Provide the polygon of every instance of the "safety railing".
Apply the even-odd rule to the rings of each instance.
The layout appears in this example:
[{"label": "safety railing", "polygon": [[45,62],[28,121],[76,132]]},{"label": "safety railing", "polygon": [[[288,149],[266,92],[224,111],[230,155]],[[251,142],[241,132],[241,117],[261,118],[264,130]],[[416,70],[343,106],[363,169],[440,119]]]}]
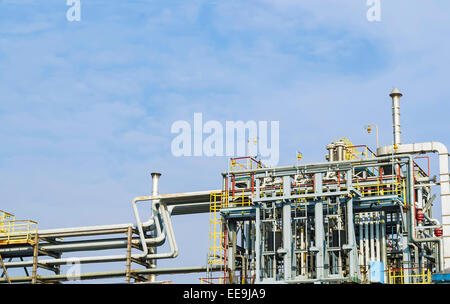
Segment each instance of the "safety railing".
[{"label": "safety railing", "polygon": [[9,221],[13,221],[15,220],[15,216],[14,215],[4,211],[0,210],[0,230],[1,228],[1,224],[4,222]]},{"label": "safety railing", "polygon": [[[228,276],[226,277],[209,277],[199,278],[201,284],[226,284],[230,282],[230,278]],[[246,284],[251,283],[253,282],[255,278],[253,277],[247,277],[240,275],[235,276],[235,277],[238,281],[234,283],[242,284]]]},{"label": "safety railing", "polygon": [[223,201],[223,206],[224,208],[237,207],[249,206],[251,205],[251,201],[250,196],[245,190],[240,190],[242,191],[235,191],[234,196],[229,195],[228,199],[224,200]]},{"label": "safety railing", "polygon": [[199,278],[201,284],[224,284],[225,282],[226,278],[222,277],[213,277],[209,278],[207,277],[205,278]]},{"label": "safety railing", "polygon": [[360,145],[356,146],[350,145],[351,146],[346,146],[346,160],[365,160],[372,159],[376,157],[376,154],[372,151],[365,145]]},{"label": "safety railing", "polygon": [[414,176],[416,180],[420,178],[429,177],[430,175],[430,161],[429,156],[420,156],[418,157],[413,158],[416,159],[426,159],[427,161],[427,172],[424,171],[415,161],[413,162],[414,166]]},{"label": "safety railing", "polygon": [[36,222],[27,220],[15,220],[13,221],[7,221],[1,222],[0,237],[0,245],[21,244],[34,244],[34,236],[38,230],[38,226]]},{"label": "safety railing", "polygon": [[252,157],[238,157],[236,158],[231,158],[231,171],[239,171],[256,169],[264,167],[264,165],[258,160]]},{"label": "safety railing", "polygon": [[381,178],[377,178],[371,182],[374,183],[366,184],[361,184],[358,179],[356,182],[355,188],[361,193],[363,197],[372,196],[396,195],[400,197],[405,198],[405,191],[406,189],[405,180],[398,177],[388,180]]},{"label": "safety railing", "polygon": [[429,269],[425,268],[389,268],[389,284],[431,284],[431,273]]}]

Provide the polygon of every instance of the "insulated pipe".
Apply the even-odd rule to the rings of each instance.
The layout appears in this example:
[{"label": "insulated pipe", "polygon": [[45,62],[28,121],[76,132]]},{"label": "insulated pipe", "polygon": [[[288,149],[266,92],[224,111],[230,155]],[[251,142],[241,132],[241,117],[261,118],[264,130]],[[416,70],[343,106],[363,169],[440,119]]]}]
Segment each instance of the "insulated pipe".
[{"label": "insulated pipe", "polygon": [[[137,207],[137,202],[152,200],[148,197],[138,197],[134,199],[133,198],[132,205],[135,216],[137,224],[137,226],[143,249],[143,253],[140,256],[141,258],[146,256],[147,255],[149,251],[147,245],[142,225]],[[158,235],[157,237],[150,239],[156,242],[161,242],[166,239],[165,238],[165,233],[159,233],[161,231],[158,231]],[[158,221],[158,214],[153,214],[154,221]],[[159,224],[155,226],[159,227]]]},{"label": "insulated pipe", "polygon": [[[159,193],[159,179],[161,175],[161,174],[156,172],[152,172],[151,174],[152,180],[152,195],[156,197]],[[152,215],[157,213],[156,207],[156,203],[160,201],[155,199],[152,203]],[[148,277],[150,282],[155,282],[157,278],[156,279],[156,275],[152,274]],[[155,268],[157,267],[156,260],[151,260],[150,263],[151,264],[151,268]],[[157,252],[157,248],[152,249],[149,250],[153,252],[151,253],[155,253]],[[170,238],[169,241],[170,243]]]},{"label": "insulated pipe", "polygon": [[75,227],[69,228],[51,229],[39,230],[39,237],[44,238],[49,237],[64,237],[77,236],[94,235],[111,234],[125,232],[127,231],[128,227],[133,227],[133,224],[130,223],[126,224],[121,224],[107,225],[93,226]]},{"label": "insulated pipe", "polygon": [[[142,254],[136,254],[132,255],[132,258],[139,259],[145,258],[146,259],[151,259],[174,258],[178,255],[178,248],[176,243],[170,218],[166,204],[159,204],[159,210],[163,218],[164,226],[166,232],[168,236],[171,251],[167,253],[157,254],[148,254],[149,251],[147,245],[147,241],[156,242],[160,242],[165,238],[165,234],[158,229],[159,235],[154,238],[146,239],[142,227],[136,205],[137,201],[145,201],[150,200],[149,197],[137,197],[132,201],[133,209],[134,209],[141,241],[144,253]],[[124,255],[112,255],[108,256],[84,257],[75,257],[45,260],[39,260],[39,264],[54,265],[61,265],[74,262],[85,263],[112,262],[125,261],[127,257]],[[10,268],[15,267],[23,267],[30,266],[34,263],[31,261],[23,261],[19,262],[13,262],[5,263],[5,266]],[[154,220],[158,220],[156,216]]]},{"label": "insulated pipe", "polygon": [[[418,239],[415,236],[415,215],[410,208],[409,212],[410,214],[410,228],[408,231],[409,239],[416,243],[425,242],[439,242],[439,261],[441,271],[447,268],[445,264],[445,248],[443,248],[443,241],[441,237],[433,237]],[[414,172],[413,168],[414,164],[413,157],[409,154],[409,172],[408,176],[409,180],[409,188],[410,202],[414,203]],[[442,191],[442,184],[441,189]]]},{"label": "insulated pipe", "polygon": [[369,254],[370,254],[369,249],[370,249],[369,242],[369,228],[368,215],[366,212],[364,215],[364,224],[365,238],[364,242],[365,252],[365,262],[364,267],[365,265],[366,276],[367,274],[368,268],[370,264],[369,259],[370,261]]},{"label": "insulated pipe", "polygon": [[335,143],[336,155],[336,161],[345,161],[345,143],[340,141]]},{"label": "insulated pipe", "polygon": [[376,261],[380,262],[380,237],[379,233],[380,221],[380,213],[378,212],[376,212],[375,225],[375,238],[376,256]]},{"label": "insulated pipe", "polygon": [[[381,214],[382,218],[381,216],[381,240],[380,244],[381,250],[381,261],[383,262],[383,266],[385,270],[387,266],[386,257],[387,259],[386,238],[386,231],[385,214],[383,211]],[[387,274],[385,271],[385,280],[387,283],[388,276],[387,278]]]},{"label": "insulated pipe", "polygon": [[328,144],[326,147],[326,148],[328,151],[328,161],[331,162],[335,161],[335,156],[334,158],[335,154],[334,151],[335,145],[333,144]]},{"label": "insulated pipe", "polygon": [[[69,263],[77,262],[81,264],[85,263],[114,262],[125,261],[127,257],[126,255],[111,255],[109,256],[83,257],[74,257],[54,259],[44,260],[39,260],[38,263],[48,265],[61,265]],[[164,218],[165,228],[168,232],[168,236],[171,252],[158,254],[148,254],[144,256],[141,254],[136,254],[132,255],[132,258],[137,259],[144,258],[148,259],[152,259],[175,258],[178,254],[178,250],[171,225],[170,219],[167,212],[167,207],[161,209],[163,210],[162,214]],[[5,263],[6,268],[21,267],[32,266],[33,261],[23,261],[19,262],[13,262]]]},{"label": "insulated pipe", "polygon": [[[381,147],[377,150],[377,154],[381,156],[391,155],[394,153],[417,154],[422,154],[430,152],[438,153],[439,157],[439,167],[441,194],[440,192],[441,200],[442,219],[443,229],[443,244],[444,264],[441,266],[445,269],[450,268],[450,183],[448,163],[448,150],[446,146],[439,142],[427,142],[425,143],[404,144],[399,146],[394,150],[394,146],[389,146]],[[411,155],[406,155],[409,157],[411,180],[413,182],[413,160]],[[414,202],[414,183],[411,181],[411,202]]]},{"label": "insulated pipe", "polygon": [[360,268],[363,264],[364,266],[364,253],[363,238],[364,240],[363,233],[363,225],[362,218],[361,214],[358,214],[359,233],[359,266]]},{"label": "insulated pipe", "polygon": [[[425,212],[424,215],[424,216],[428,221],[433,222],[436,224],[434,225],[441,227],[441,225],[439,221],[437,219],[431,218],[427,215],[426,214]],[[425,228],[427,228],[426,225]]]},{"label": "insulated pipe", "polygon": [[[99,239],[86,241],[82,241],[66,242],[58,244],[50,244],[42,246],[39,246],[39,249],[52,252],[56,252],[60,253],[67,252],[86,251],[95,250],[103,250],[125,248],[127,247],[127,238],[117,238],[113,239]],[[0,248],[0,254],[5,257],[26,256],[31,256],[33,253],[33,249],[29,247],[20,247],[4,248]],[[153,240],[147,240],[147,245],[162,245],[159,243],[154,243]],[[133,239],[133,244],[140,245],[140,239]]]},{"label": "insulated pipe", "polygon": [[358,263],[357,257],[359,257],[357,250],[355,235],[355,216],[353,213],[353,200],[351,197],[347,202],[347,214],[346,212],[348,222],[347,229],[347,242],[351,249],[349,253],[349,271],[350,277],[360,277],[360,272],[358,268],[359,264]]},{"label": "insulated pipe", "polygon": [[[72,280],[84,280],[104,278],[122,277],[126,275],[126,271],[109,271],[107,272],[98,272],[84,273],[72,275],[64,274],[39,276],[39,281]],[[174,268],[152,269],[139,269],[133,270],[133,273],[140,274],[178,274],[193,273],[209,271],[224,271],[219,265],[210,265],[208,266],[202,266],[186,267]],[[11,282],[28,282],[32,280],[32,276],[27,276],[25,277],[15,277],[11,278]],[[8,281],[4,278],[0,278],[0,283],[5,283]]]},{"label": "insulated pipe", "polygon": [[374,222],[373,213],[370,213],[369,216],[370,221],[369,222],[369,230],[370,236],[369,240],[370,244],[370,261],[372,261],[376,260],[375,254],[375,250],[374,229]]}]

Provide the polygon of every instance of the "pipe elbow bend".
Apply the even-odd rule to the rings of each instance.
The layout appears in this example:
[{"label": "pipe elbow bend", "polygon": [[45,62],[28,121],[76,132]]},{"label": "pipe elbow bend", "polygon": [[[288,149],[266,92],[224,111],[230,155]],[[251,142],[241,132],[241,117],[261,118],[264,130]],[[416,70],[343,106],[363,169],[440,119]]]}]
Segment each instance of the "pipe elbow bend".
[{"label": "pipe elbow bend", "polygon": [[432,147],[437,151],[439,155],[449,155],[447,147],[442,143],[440,142],[432,142]]}]

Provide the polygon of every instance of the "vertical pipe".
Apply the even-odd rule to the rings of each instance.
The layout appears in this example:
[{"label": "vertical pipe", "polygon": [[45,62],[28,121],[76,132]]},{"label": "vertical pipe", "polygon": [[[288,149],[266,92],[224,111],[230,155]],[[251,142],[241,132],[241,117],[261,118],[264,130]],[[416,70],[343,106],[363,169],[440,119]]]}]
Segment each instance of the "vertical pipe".
[{"label": "vertical pipe", "polygon": [[334,149],[335,145],[333,144],[328,144],[326,147],[326,148],[328,151],[328,158],[329,162],[331,162],[335,161],[335,156],[334,158],[335,154]]},{"label": "vertical pipe", "polygon": [[378,263],[381,259],[380,258],[380,251],[381,253],[380,246],[380,232],[379,234],[380,226],[380,213],[378,212],[376,212],[375,225],[375,238],[376,256],[376,260]]},{"label": "vertical pipe", "polygon": [[397,146],[401,144],[401,136],[400,115],[400,98],[403,96],[401,92],[396,88],[395,87],[389,95],[392,99],[392,109],[393,125],[393,129],[394,145],[398,145]]},{"label": "vertical pipe", "polygon": [[[291,215],[291,206],[290,202],[286,202],[282,207],[283,217],[283,247],[286,252],[284,256],[284,266],[285,280],[292,279],[291,275],[292,265],[291,267],[292,261],[292,238]],[[283,196],[291,196],[291,189],[290,176],[283,176]]]},{"label": "vertical pipe", "polygon": [[[387,269],[387,262],[386,243],[386,217],[384,211],[382,211],[381,214],[381,260],[383,263],[384,270],[385,269]],[[385,272],[385,282],[387,282],[387,272]]]},{"label": "vertical pipe", "polygon": [[365,253],[365,260],[364,267],[366,275],[366,279],[368,275],[369,259],[369,253],[370,255],[369,248],[370,250],[369,243],[369,230],[368,215],[366,212],[364,215],[364,225],[365,237],[364,241]]},{"label": "vertical pipe", "polygon": [[359,267],[360,267],[364,265],[364,251],[363,238],[364,240],[363,233],[363,224],[361,214],[358,214],[359,235]]},{"label": "vertical pipe", "polygon": [[[152,195],[157,196],[155,195],[159,195],[159,180],[161,175],[162,174],[157,172],[153,172],[151,173],[152,181]],[[148,278],[150,282],[156,282],[157,278],[156,274],[149,274]],[[150,268],[156,268],[157,266],[157,261],[158,260],[154,259],[149,261],[150,263]],[[155,203],[160,201],[159,200],[157,201],[153,201],[152,203],[153,213],[151,214],[155,214],[157,212],[156,210]],[[157,248],[155,247],[156,248],[151,248],[153,249],[151,253],[157,253]]]},{"label": "vertical pipe", "polygon": [[228,268],[230,271],[229,277],[229,281],[231,284],[236,283],[236,259],[237,237],[237,223],[235,222],[230,222],[232,221],[228,222],[231,245],[231,250],[229,250]]},{"label": "vertical pipe", "polygon": [[347,228],[348,226],[347,232],[347,236],[348,244],[350,245],[351,249],[349,253],[349,270],[350,278],[352,278],[356,276],[357,271],[356,269],[357,265],[356,256],[357,258],[355,239],[354,227],[353,204],[353,200],[351,197],[347,202]]},{"label": "vertical pipe", "polygon": [[38,233],[36,233],[35,236],[34,240],[33,253],[33,260],[32,273],[32,277],[31,284],[36,284],[37,282],[37,270],[38,258],[39,248],[38,250],[39,244],[39,240]]},{"label": "vertical pipe", "polygon": [[[257,283],[261,281],[261,237],[260,228],[261,230],[260,211],[261,205],[257,204],[256,206],[255,225],[255,282],[258,282]],[[257,194],[259,191],[259,178],[257,181]]]},{"label": "vertical pipe", "polygon": [[369,225],[370,243],[370,261],[374,261],[375,259],[374,234],[374,222],[373,213],[370,213],[369,218],[370,218]]},{"label": "vertical pipe", "polygon": [[345,151],[344,146],[345,148],[345,143],[340,141],[335,143],[336,151],[336,161],[344,161],[345,159]]},{"label": "vertical pipe", "polygon": [[126,283],[130,283],[131,277],[131,258],[132,240],[132,227],[128,227],[127,236],[127,247],[126,266]]},{"label": "vertical pipe", "polygon": [[321,279],[324,278],[324,238],[323,215],[323,205],[322,201],[315,202],[315,245],[318,250],[316,257],[316,265],[317,279]]}]

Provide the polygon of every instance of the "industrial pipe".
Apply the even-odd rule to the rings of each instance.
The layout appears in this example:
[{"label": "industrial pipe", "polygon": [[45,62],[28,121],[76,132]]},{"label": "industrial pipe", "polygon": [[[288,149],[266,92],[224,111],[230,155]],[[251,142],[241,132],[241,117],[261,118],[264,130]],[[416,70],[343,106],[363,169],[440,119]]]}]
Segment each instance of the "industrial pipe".
[{"label": "industrial pipe", "polygon": [[[126,275],[126,271],[109,271],[107,272],[100,272],[82,273],[78,275],[70,275],[64,274],[54,275],[38,276],[39,281],[57,281],[64,280],[68,281],[73,280],[84,280],[104,278],[122,277]],[[222,271],[221,267],[217,265],[210,265],[208,266],[204,266],[182,267],[174,268],[152,269],[139,269],[133,270],[133,273],[138,274],[176,274],[195,273],[209,271]],[[10,278],[12,282],[29,282],[33,279],[30,275],[25,277],[16,277]],[[0,283],[5,283],[8,281],[4,278],[0,278]]]},{"label": "industrial pipe", "polygon": [[401,143],[401,136],[400,115],[400,98],[403,96],[401,92],[396,88],[394,88],[390,94],[390,96],[392,99],[392,111],[393,123],[393,127],[394,145],[400,145]]},{"label": "industrial pipe", "polygon": [[[445,269],[450,268],[450,185],[448,163],[448,151],[446,146],[439,142],[427,142],[425,143],[419,143],[398,145],[396,149],[392,146],[380,147],[377,151],[377,155],[391,155],[394,153],[421,154],[432,152],[435,153],[437,152],[439,156],[440,183],[441,193],[440,192],[441,200],[442,219],[443,231],[443,245],[444,263],[442,267]],[[411,155],[409,155],[410,161],[410,173],[413,179],[413,168]],[[412,187],[411,192],[414,193],[414,186],[412,182]],[[412,196],[412,202],[414,202],[414,198]]]}]

